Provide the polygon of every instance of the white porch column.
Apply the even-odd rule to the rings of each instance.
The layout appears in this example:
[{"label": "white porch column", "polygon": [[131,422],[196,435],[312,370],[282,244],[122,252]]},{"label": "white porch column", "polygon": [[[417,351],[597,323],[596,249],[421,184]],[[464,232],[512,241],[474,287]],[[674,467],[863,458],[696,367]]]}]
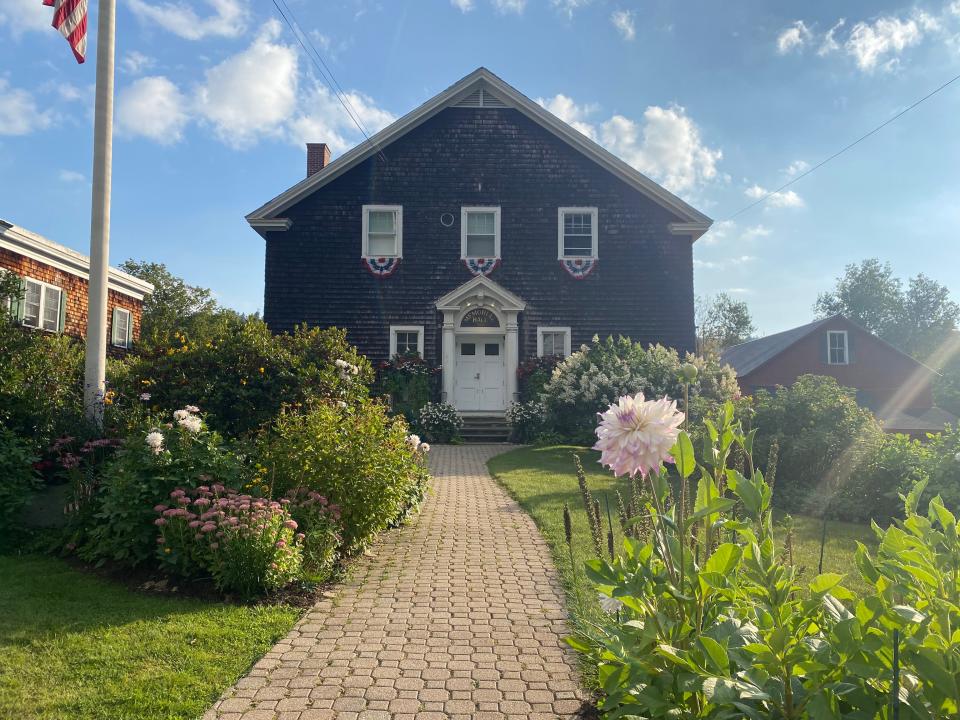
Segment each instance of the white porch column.
[{"label": "white porch column", "polygon": [[442,379],[443,401],[452,405],[454,396],[454,378],[456,357],[455,338],[455,311],[443,311],[444,319],[442,327]]},{"label": "white porch column", "polygon": [[506,366],[506,392],[508,404],[517,401],[517,372],[519,363],[518,352],[518,328],[516,311],[507,311],[505,342]]}]

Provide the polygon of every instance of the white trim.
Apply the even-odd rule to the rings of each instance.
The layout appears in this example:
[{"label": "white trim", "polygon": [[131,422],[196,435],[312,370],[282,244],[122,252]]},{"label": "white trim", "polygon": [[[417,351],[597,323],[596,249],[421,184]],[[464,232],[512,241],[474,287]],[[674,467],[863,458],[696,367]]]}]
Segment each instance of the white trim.
[{"label": "white trim", "polygon": [[564,357],[568,357],[571,353],[571,328],[568,326],[565,327],[537,326],[537,355],[543,358],[543,333],[564,333]]},{"label": "white trim", "polygon": [[[827,330],[826,334],[827,350],[827,365],[849,365],[849,351],[848,332],[845,330]],[[833,362],[831,358],[831,346],[830,341],[831,335],[841,335],[843,338],[843,342],[844,362]]]},{"label": "white trim", "polygon": [[[0,220],[0,247],[22,256],[89,281],[89,258],[73,250],[53,242],[44,237],[6,221]],[[108,276],[108,289],[115,291],[141,301],[149,294],[153,293],[153,285],[129,274],[111,267]]]},{"label": "white trim", "polygon": [[[133,316],[131,311],[125,308],[113,307],[111,314],[111,336],[110,340],[112,346],[125,349],[129,349],[132,345]],[[127,317],[127,331],[122,343],[116,341],[116,331],[114,323],[116,313],[125,314]]]},{"label": "white trim", "polygon": [[[402,258],[403,209],[401,205],[362,205],[362,257],[366,258],[391,257]],[[395,254],[379,254],[373,255],[369,254],[369,236],[368,229],[370,212],[393,212],[395,216],[395,232],[396,236],[395,249]]]},{"label": "white trim", "polygon": [[289,230],[292,226],[292,220],[288,218],[265,218],[261,219],[250,220],[249,223],[253,229],[262,235],[267,232],[279,232]]},{"label": "white trim", "polygon": [[[21,280],[25,283],[33,283],[40,286],[41,290],[40,296],[39,311],[36,325],[28,324],[25,313],[26,293],[26,288],[24,288],[24,296],[21,302],[24,303],[24,316],[21,322],[22,326],[28,328],[47,332],[56,333],[60,331],[61,324],[65,325],[65,317],[61,318],[61,308],[63,304],[63,299],[64,289],[60,286],[56,285],[28,276],[21,276]],[[59,293],[57,304],[57,315],[56,326],[53,330],[43,327],[44,319],[44,313],[47,296],[47,290],[55,290]]]},{"label": "white trim", "polygon": [[479,87],[487,88],[507,106],[516,109],[624,181],[672,212],[684,221],[701,224],[708,228],[712,220],[581,133],[505,82],[486,68],[480,67],[453,85],[338,158],[318,172],[296,184],[247,216],[248,222],[275,217],[313,192],[375,154],[383,152],[384,147],[429,119],[447,107],[454,105]]},{"label": "white trim", "polygon": [[671,234],[678,235],[689,235],[692,241],[695,241],[709,230],[712,224],[712,219],[704,222],[672,223],[668,224],[668,229]]},{"label": "white trim", "polygon": [[396,332],[418,332],[417,350],[420,357],[424,358],[424,325],[415,326],[411,325],[390,325],[390,357],[391,359],[397,355],[397,343]]},{"label": "white trim", "polygon": [[[558,207],[558,260],[573,259],[598,259],[598,207]],[[592,245],[591,256],[578,255],[568,256],[564,253],[565,248],[564,239],[564,215],[568,213],[573,214],[590,214],[592,217]]]},{"label": "white trim", "polygon": [[477,255],[467,255],[467,218],[469,213],[494,213],[494,225],[495,259],[501,259],[501,206],[463,206],[461,209],[461,259],[466,259],[470,257],[477,258],[486,258],[489,256]]},{"label": "white trim", "polygon": [[498,309],[507,312],[519,312],[525,309],[526,302],[487,277],[480,274],[437,300],[435,305],[439,311],[460,311],[465,300],[471,297],[485,298],[489,297],[494,303]]}]

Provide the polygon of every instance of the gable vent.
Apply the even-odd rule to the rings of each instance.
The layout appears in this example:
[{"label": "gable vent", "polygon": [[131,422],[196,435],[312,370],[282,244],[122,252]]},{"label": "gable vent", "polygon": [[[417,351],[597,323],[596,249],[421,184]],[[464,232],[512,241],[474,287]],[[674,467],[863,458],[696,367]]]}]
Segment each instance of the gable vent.
[{"label": "gable vent", "polygon": [[461,108],[503,108],[507,106],[501,99],[494,95],[484,88],[481,87],[462,98],[455,106]]}]

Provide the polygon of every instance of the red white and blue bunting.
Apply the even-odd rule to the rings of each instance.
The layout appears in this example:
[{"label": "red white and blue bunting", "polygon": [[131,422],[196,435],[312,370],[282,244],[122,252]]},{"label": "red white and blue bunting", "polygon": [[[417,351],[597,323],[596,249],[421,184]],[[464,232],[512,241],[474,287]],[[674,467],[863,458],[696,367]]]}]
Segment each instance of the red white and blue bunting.
[{"label": "red white and blue bunting", "polygon": [[500,260],[496,258],[465,258],[464,262],[469,271],[476,276],[482,275],[487,276],[500,264]]},{"label": "red white and blue bunting", "polygon": [[561,259],[560,262],[565,271],[575,279],[582,279],[586,277],[595,269],[597,262],[597,258],[579,258],[575,259]]},{"label": "red white and blue bunting", "polygon": [[363,266],[374,276],[380,278],[385,278],[390,276],[395,273],[399,266],[400,262],[400,258],[395,257],[389,258],[376,258],[370,257],[362,259]]}]

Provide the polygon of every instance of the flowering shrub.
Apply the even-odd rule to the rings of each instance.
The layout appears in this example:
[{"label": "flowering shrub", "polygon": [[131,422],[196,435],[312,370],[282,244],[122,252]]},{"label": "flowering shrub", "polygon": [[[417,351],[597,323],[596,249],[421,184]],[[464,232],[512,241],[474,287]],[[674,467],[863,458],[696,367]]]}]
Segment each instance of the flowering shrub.
[{"label": "flowering shrub", "polygon": [[258,461],[265,469],[265,478],[273,487],[274,496],[280,496],[292,490],[305,489],[317,492],[340,508],[344,551],[348,553],[363,547],[372,537],[406,512],[412,499],[422,496],[428,477],[417,451],[408,441],[406,424],[401,418],[390,418],[382,405],[373,401],[364,401],[353,405],[343,406],[333,403],[319,403],[303,410],[289,409],[281,414],[257,442]]},{"label": "flowering shrub", "polygon": [[340,507],[329,502],[326,497],[317,492],[304,488],[295,488],[287,493],[287,508],[291,516],[298,524],[300,532],[303,536],[302,549],[304,567],[316,578],[324,578],[329,575],[335,561],[337,550],[341,542]]},{"label": "flowering shrub", "polygon": [[168,347],[150,348],[146,354],[130,359],[129,370],[123,377],[121,390],[125,397],[133,398],[148,393],[150,408],[182,407],[192,402],[204,408],[206,421],[211,427],[232,437],[250,432],[273,419],[284,405],[304,404],[315,398],[352,403],[367,396],[367,384],[373,379],[369,362],[347,343],[344,330],[297,328],[293,333],[273,334],[260,319],[219,323],[196,342],[185,334],[176,334]]},{"label": "flowering shrub", "polygon": [[448,403],[431,403],[424,404],[419,413],[417,427],[430,441],[435,442],[448,443],[458,437],[463,424],[462,419],[453,406]]},{"label": "flowering shrub", "polygon": [[32,494],[39,487],[39,481],[33,467],[35,460],[28,442],[19,438],[15,433],[0,425],[0,538],[13,528],[17,515],[29,501]]},{"label": "flowering shrub", "polygon": [[381,362],[377,367],[377,378],[372,390],[376,395],[389,396],[391,400],[391,406],[394,412],[402,413],[409,423],[414,423],[422,407],[437,395],[440,367],[432,367],[418,355],[397,355],[392,360]]},{"label": "flowering shrub", "polygon": [[190,489],[176,488],[171,492],[168,503],[158,503],[153,509],[157,516],[153,523],[160,531],[156,544],[162,564],[176,574],[192,576],[201,571],[209,572],[218,590],[246,598],[283,587],[299,577],[302,559],[301,550],[304,539],[303,533],[297,533],[298,525],[288,511],[289,500],[277,502],[239,494],[218,484]]},{"label": "flowering shrub", "polygon": [[[681,398],[681,385],[678,377],[682,362],[692,363],[698,370],[697,379],[690,387],[691,399],[704,398],[715,404],[740,396],[734,373],[728,366],[721,367],[716,360],[688,355],[683,361],[675,350],[656,345],[644,349],[640,344],[622,337],[616,340],[608,337],[604,342],[596,338],[591,345],[582,347],[557,365],[541,396],[554,429],[566,437],[583,440],[591,436],[596,414],[622,396],[642,392],[648,397],[655,398],[666,396],[676,399]],[[692,401],[691,408],[700,407]]]},{"label": "flowering shrub", "polygon": [[543,404],[537,400],[531,400],[526,402],[514,403],[508,406],[505,416],[507,422],[511,429],[511,441],[521,443],[529,443],[535,441],[540,435],[544,427],[546,410]]},{"label": "flowering shrub", "polygon": [[517,372],[518,384],[521,402],[527,402],[539,399],[545,386],[550,380],[556,366],[564,360],[563,356],[552,355],[554,356],[535,356],[528,359],[519,366]]},{"label": "flowering shrub", "polygon": [[237,487],[242,475],[242,459],[223,446],[220,436],[207,430],[194,405],[176,412],[172,423],[152,423],[133,432],[107,464],[90,499],[91,510],[76,521],[71,542],[78,546],[81,557],[93,561],[109,560],[126,565],[136,565],[154,556],[155,537],[151,507],[166,501],[175,488],[193,488],[214,483]]}]

